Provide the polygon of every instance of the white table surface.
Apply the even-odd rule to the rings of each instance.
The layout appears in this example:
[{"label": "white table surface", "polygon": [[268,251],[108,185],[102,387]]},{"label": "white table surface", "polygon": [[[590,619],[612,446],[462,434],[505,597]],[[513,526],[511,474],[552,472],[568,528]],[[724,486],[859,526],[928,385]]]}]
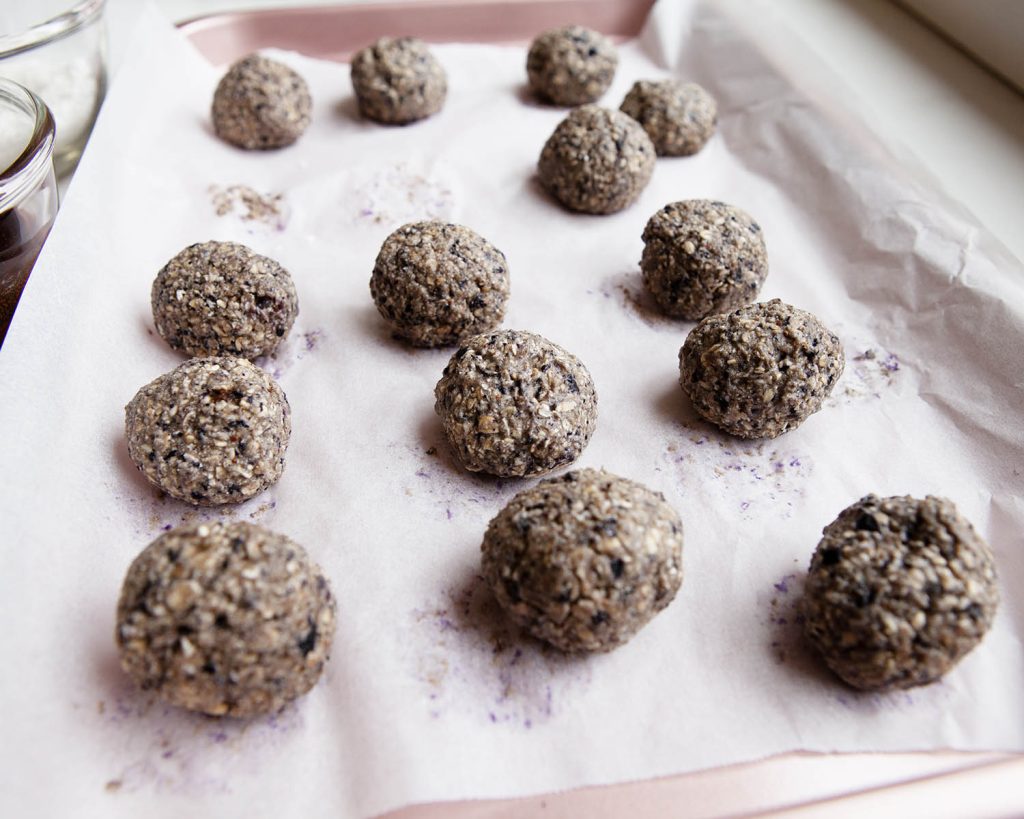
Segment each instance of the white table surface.
[{"label": "white table surface", "polygon": [[[831,69],[851,92],[850,106],[862,110],[882,139],[909,149],[954,199],[962,203],[1020,259],[1024,259],[1024,231],[1020,230],[1024,206],[1024,98],[888,0],[726,0],[743,7],[746,16],[762,15],[785,27],[806,46],[806,55],[812,64],[815,57]],[[258,8],[339,4],[338,0],[155,0],[156,6],[173,22],[216,12]],[[117,57],[130,34],[132,19],[140,6],[137,0],[109,0],[110,46],[115,72]],[[796,49],[793,59],[803,63],[803,49]],[[808,64],[809,73],[819,67]]]}]

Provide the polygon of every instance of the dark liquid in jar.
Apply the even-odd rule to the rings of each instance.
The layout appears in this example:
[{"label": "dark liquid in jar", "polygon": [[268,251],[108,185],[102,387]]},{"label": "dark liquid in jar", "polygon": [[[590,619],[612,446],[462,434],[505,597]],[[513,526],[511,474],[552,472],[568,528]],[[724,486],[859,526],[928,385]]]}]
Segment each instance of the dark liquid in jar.
[{"label": "dark liquid in jar", "polygon": [[25,284],[51,226],[52,220],[39,224],[39,219],[34,219],[22,210],[15,208],[0,215],[0,348],[3,343]]}]

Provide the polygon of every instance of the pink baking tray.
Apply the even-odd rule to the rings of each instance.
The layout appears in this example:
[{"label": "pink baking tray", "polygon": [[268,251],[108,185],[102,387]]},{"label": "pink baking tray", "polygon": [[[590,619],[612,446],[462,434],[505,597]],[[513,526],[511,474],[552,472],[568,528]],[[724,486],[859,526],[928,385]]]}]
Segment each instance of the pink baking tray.
[{"label": "pink baking tray", "polygon": [[182,29],[208,60],[222,65],[254,50],[273,46],[324,59],[346,61],[355,50],[384,35],[413,35],[432,42],[525,42],[544,29],[577,22],[622,39],[638,34],[655,0],[468,0],[421,0],[414,2],[362,5],[276,9],[205,16],[180,24]]},{"label": "pink baking tray", "polygon": [[[1024,755],[938,752],[910,754],[788,754],[761,761],[654,780],[517,799],[415,805],[387,814],[387,819],[507,819],[544,816],[548,819],[672,816],[677,817],[759,816],[902,817],[1024,817]],[[293,50],[313,57],[345,62],[355,50],[384,35],[413,35],[432,42],[526,42],[544,29],[576,22],[620,39],[638,35],[655,0],[421,0],[414,2],[263,10],[209,15],[181,23],[179,27],[210,62],[220,66],[258,49],[272,47]]]}]

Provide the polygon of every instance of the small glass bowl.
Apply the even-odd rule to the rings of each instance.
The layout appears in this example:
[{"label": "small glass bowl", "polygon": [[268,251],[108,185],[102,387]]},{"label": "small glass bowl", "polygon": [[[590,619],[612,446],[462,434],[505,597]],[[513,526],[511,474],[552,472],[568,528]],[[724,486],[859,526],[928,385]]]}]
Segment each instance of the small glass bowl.
[{"label": "small glass bowl", "polygon": [[105,0],[80,0],[67,11],[68,0],[20,0],[3,5],[0,15],[0,75],[33,90],[49,106],[57,125],[54,165],[59,176],[70,174],[76,165],[93,126],[107,87],[106,58],[106,35],[103,17]]},{"label": "small glass bowl", "polygon": [[53,161],[55,138],[54,120],[48,108],[38,96],[17,83],[0,78],[0,169],[0,237],[0,347],[2,345],[25,284],[56,215],[58,205],[57,186]]}]

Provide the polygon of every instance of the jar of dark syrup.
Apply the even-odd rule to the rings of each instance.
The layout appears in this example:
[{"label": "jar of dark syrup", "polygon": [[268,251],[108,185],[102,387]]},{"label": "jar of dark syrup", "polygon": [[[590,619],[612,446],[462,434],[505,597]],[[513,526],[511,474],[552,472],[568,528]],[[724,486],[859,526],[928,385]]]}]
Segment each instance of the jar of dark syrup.
[{"label": "jar of dark syrup", "polygon": [[0,347],[5,338],[23,289],[57,212],[57,188],[52,157],[55,133],[53,117],[46,106],[35,94],[14,82],[0,78],[0,169],[0,247]]}]

